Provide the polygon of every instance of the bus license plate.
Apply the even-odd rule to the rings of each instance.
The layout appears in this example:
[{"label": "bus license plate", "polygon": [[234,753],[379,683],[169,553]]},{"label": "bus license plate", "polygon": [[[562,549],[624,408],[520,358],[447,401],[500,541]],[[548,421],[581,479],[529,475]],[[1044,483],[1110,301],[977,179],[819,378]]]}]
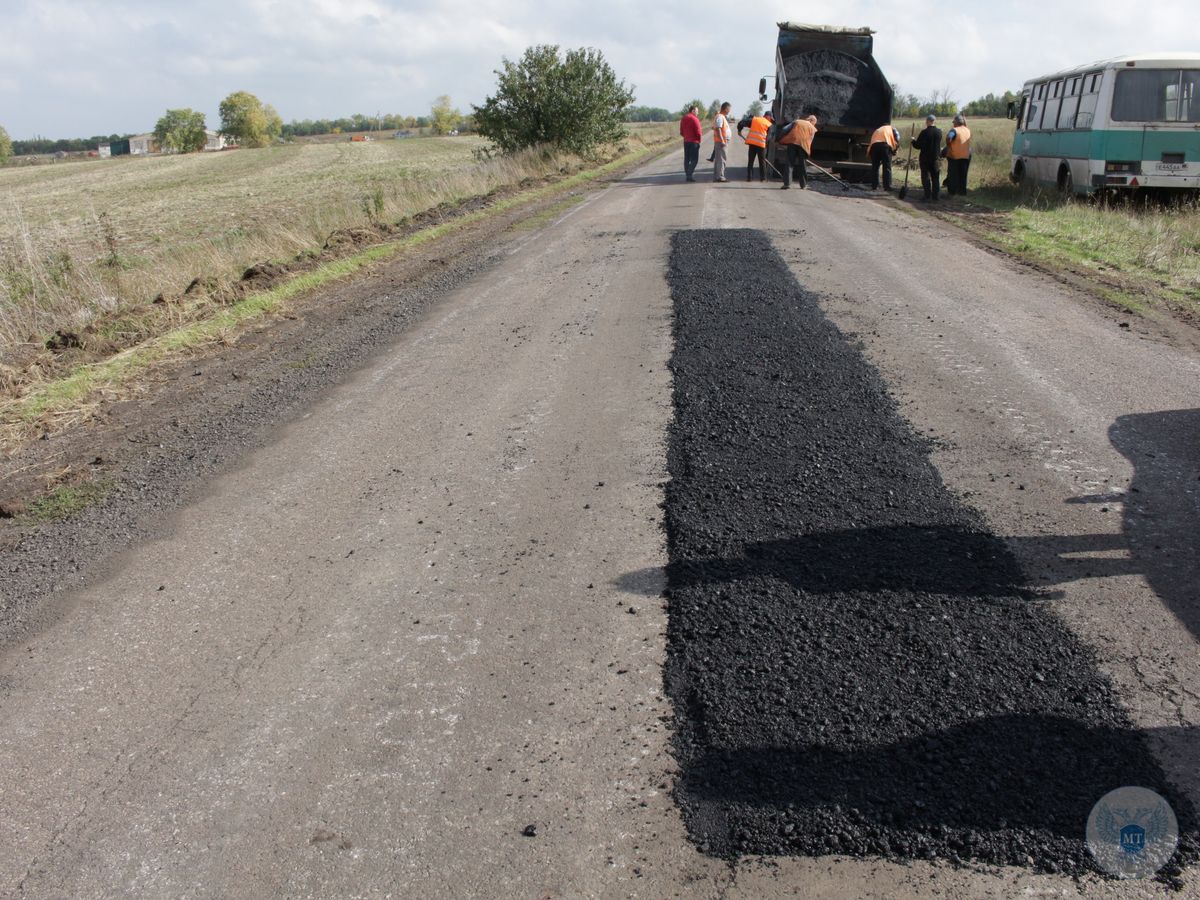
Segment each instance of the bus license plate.
[{"label": "bus license plate", "polygon": [[1155,166],[1160,171],[1179,171],[1185,169],[1188,165],[1185,163],[1160,163]]}]

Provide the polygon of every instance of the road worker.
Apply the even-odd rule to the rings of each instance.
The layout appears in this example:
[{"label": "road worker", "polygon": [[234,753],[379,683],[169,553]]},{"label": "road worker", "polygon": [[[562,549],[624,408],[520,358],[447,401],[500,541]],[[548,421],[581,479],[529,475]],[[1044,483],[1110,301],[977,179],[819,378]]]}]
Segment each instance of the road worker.
[{"label": "road worker", "polygon": [[930,113],[926,118],[926,127],[911,140],[912,146],[919,151],[919,162],[924,201],[938,201],[940,190],[940,169],[939,154],[941,150],[942,132],[936,125],[936,116]]},{"label": "road worker", "polygon": [[818,130],[818,120],[814,114],[789,123],[780,129],[777,144],[786,147],[787,159],[783,171],[784,184],[781,189],[790,189],[791,183],[794,177],[799,189],[807,189],[806,162],[811,155],[813,139]]},{"label": "road worker", "polygon": [[702,139],[702,127],[697,112],[697,107],[692,104],[680,121],[680,134],[684,142],[684,161],[685,179],[689,182],[695,181],[694,175],[699,159],[700,144]]},{"label": "road worker", "polygon": [[[770,111],[760,115],[747,114],[739,122],[736,129],[739,137],[743,137],[748,147],[747,182],[751,182],[756,158],[758,162],[760,181],[766,181],[766,150],[768,133],[775,119]],[[748,133],[744,137],[742,133],[744,129],[748,129]]]},{"label": "road worker", "polygon": [[890,192],[892,188],[892,157],[897,153],[900,137],[898,130],[889,124],[885,124],[876,129],[868,142],[868,156],[872,169],[872,190],[877,190],[880,185],[880,173],[881,167],[883,172],[882,182],[884,190]]},{"label": "road worker", "polygon": [[945,155],[947,159],[947,192],[952,195],[965,195],[967,190],[967,179],[971,156],[971,133],[963,117],[960,113],[953,118],[953,127],[947,132]]},{"label": "road worker", "polygon": [[732,105],[728,102],[723,102],[720,107],[718,112],[713,121],[714,149],[713,161],[714,165],[714,182],[723,183],[727,181],[725,174],[727,162],[727,148],[732,136],[728,116]]}]

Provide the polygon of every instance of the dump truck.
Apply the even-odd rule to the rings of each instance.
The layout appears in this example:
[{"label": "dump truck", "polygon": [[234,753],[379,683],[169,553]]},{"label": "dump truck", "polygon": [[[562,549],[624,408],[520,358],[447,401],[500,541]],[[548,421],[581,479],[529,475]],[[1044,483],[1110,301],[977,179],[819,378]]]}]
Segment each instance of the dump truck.
[{"label": "dump truck", "polygon": [[[812,161],[849,179],[861,179],[870,173],[866,144],[875,129],[891,122],[893,90],[873,57],[873,31],[867,27],[827,26],[780,22],[776,50],[775,95],[771,108],[777,122],[789,121],[812,114],[818,116],[818,132],[814,140]],[[783,148],[772,146],[769,152],[774,165],[779,169],[784,163]],[[758,86],[764,102],[767,98],[765,77]]]}]

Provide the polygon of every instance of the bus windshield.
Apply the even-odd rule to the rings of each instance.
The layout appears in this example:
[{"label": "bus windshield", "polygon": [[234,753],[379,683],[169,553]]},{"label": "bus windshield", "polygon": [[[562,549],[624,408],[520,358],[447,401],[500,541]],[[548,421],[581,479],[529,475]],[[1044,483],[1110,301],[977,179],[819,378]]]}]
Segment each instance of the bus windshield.
[{"label": "bus windshield", "polygon": [[1161,122],[1200,122],[1200,69],[1124,69],[1118,71],[1114,91],[1111,118],[1115,121]]}]

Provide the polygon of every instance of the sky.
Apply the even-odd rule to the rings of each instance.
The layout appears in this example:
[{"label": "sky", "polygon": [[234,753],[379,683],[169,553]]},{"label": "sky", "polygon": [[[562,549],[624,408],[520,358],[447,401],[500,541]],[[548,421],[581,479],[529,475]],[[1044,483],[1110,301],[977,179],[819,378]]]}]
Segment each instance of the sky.
[{"label": "sky", "polygon": [[[464,112],[492,92],[501,58],[517,59],[530,44],[597,48],[635,91],[638,104],[678,109],[689,98],[730,100],[738,112],[754,99],[758,77],[773,73],[776,21],[803,21],[810,4],[761,0],[748,6],[712,0],[539,0],[191,0],[0,0],[0,122],[14,139],[149,131],[167,108],[189,107],[205,112],[210,128],[218,125],[217,105],[229,92],[246,89],[277,108],[285,121],[384,112],[424,116],[437,96],[447,93]],[[875,54],[885,74],[901,91],[923,96],[948,87],[959,103],[1020,86],[1028,78],[1103,58],[1169,50],[1200,52],[1194,1],[1152,0],[1134,16],[1126,0],[1090,0],[1082,23],[1079,4],[1044,0],[939,0],[840,0],[832,25],[871,26],[875,31]]]}]

